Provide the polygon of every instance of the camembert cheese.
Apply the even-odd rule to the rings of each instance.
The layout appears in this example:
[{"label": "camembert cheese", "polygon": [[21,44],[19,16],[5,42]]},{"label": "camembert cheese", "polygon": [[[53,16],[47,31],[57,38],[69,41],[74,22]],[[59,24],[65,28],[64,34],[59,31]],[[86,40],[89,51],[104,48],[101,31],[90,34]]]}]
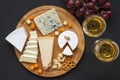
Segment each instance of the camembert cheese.
[{"label": "camembert cheese", "polygon": [[68,43],[71,49],[74,50],[75,50],[78,44],[78,38],[77,34],[72,31],[65,31],[59,35],[58,40],[59,47],[62,49],[65,45],[67,43]]},{"label": "camembert cheese", "polygon": [[44,70],[47,70],[51,65],[51,61],[53,53],[54,37],[40,37],[38,38],[40,51],[42,64]]}]

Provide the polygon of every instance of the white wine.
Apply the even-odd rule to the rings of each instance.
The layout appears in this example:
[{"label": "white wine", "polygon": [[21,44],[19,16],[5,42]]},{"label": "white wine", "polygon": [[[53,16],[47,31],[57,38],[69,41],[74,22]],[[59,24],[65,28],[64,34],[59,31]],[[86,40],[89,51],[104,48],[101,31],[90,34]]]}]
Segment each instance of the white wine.
[{"label": "white wine", "polygon": [[93,15],[85,19],[85,21],[83,23],[83,29],[86,35],[90,36],[91,37],[97,37],[101,35],[103,35],[101,34],[105,31],[106,27],[106,22],[105,21],[102,17],[95,15]]},{"label": "white wine", "polygon": [[119,48],[117,44],[113,41],[109,39],[100,39],[102,40],[97,40],[97,41],[94,47],[94,52],[95,54],[98,59],[106,62],[114,61],[118,56],[119,52]]}]

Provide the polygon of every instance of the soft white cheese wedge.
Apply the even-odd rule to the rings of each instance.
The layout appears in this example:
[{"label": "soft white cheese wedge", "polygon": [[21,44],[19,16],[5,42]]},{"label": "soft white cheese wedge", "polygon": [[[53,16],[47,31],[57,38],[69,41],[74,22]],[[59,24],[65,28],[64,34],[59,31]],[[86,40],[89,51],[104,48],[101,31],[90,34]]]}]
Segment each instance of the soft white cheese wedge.
[{"label": "soft white cheese wedge", "polygon": [[[62,49],[65,45],[67,43],[67,41],[72,50],[76,49],[76,48],[78,44],[78,36],[76,35],[77,34],[71,31],[64,31],[63,34],[62,32],[58,38],[58,43],[60,48]],[[65,35],[66,36],[70,39],[69,40],[65,39]]]},{"label": "soft white cheese wedge", "polygon": [[44,70],[46,70],[51,66],[51,62],[53,51],[54,37],[40,37],[38,38],[40,51],[42,64]]},{"label": "soft white cheese wedge", "polygon": [[39,51],[37,51],[25,50],[23,53],[23,54],[28,55],[30,55],[37,56],[38,52]]},{"label": "soft white cheese wedge", "polygon": [[24,27],[19,27],[21,28],[18,28],[9,34],[5,39],[10,43],[18,50],[21,52],[22,52],[24,46],[27,38],[27,35],[25,30]]},{"label": "soft white cheese wedge", "polygon": [[19,61],[22,62],[35,63],[37,62],[37,56],[25,55],[24,53],[22,56],[21,54]]},{"label": "soft white cheese wedge", "polygon": [[72,56],[73,54],[70,48],[67,46],[63,51],[62,53],[67,56]]}]

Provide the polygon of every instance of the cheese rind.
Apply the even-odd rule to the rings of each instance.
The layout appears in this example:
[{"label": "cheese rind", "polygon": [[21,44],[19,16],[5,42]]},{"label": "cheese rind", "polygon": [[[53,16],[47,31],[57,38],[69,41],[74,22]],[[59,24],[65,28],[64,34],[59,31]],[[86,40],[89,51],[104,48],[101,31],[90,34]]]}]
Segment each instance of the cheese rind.
[{"label": "cheese rind", "polygon": [[21,52],[22,52],[24,46],[27,39],[27,34],[24,28],[25,27],[21,27],[19,28],[18,28],[9,34],[5,39],[10,43],[18,50]]},{"label": "cheese rind", "polygon": [[34,21],[38,28],[44,36],[45,35],[46,35],[52,32],[62,26],[62,25],[61,21],[56,11],[54,10],[56,9],[52,9],[34,18]]},{"label": "cheese rind", "polygon": [[51,62],[53,51],[54,37],[40,37],[38,38],[40,51],[42,64],[44,70],[46,70],[51,66]]},{"label": "cheese rind", "polygon": [[68,46],[63,50],[63,54],[67,56],[72,56],[73,54],[70,48]]}]

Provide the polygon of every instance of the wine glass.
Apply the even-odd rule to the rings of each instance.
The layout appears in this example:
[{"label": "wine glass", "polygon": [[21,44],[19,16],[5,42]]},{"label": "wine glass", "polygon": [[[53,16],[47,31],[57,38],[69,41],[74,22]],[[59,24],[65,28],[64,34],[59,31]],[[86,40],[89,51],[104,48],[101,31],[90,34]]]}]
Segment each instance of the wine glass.
[{"label": "wine glass", "polygon": [[93,15],[88,17],[83,21],[83,24],[82,25],[84,33],[89,36],[92,37],[98,37],[103,34],[103,33],[106,29],[106,21],[101,17],[97,15]]},{"label": "wine glass", "polygon": [[119,55],[119,47],[116,42],[115,42],[110,39],[98,39],[100,40],[96,40],[94,44],[93,50],[96,57],[100,60],[106,62],[110,62],[115,60],[115,58],[116,60]]}]

